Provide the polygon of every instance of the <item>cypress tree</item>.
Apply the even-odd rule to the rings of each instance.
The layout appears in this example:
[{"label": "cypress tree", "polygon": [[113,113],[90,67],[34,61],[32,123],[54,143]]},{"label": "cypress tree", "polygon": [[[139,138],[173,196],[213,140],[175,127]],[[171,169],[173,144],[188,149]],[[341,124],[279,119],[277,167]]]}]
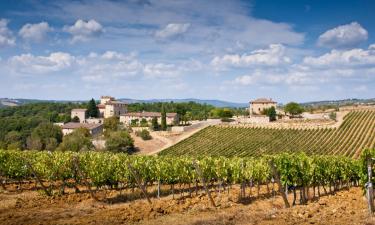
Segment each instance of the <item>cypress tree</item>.
[{"label": "cypress tree", "polygon": [[162,105],[161,114],[161,130],[165,130],[163,131],[167,130],[166,116],[166,112],[164,106],[165,105]]},{"label": "cypress tree", "polygon": [[87,111],[88,117],[98,117],[99,113],[99,111],[96,105],[96,103],[94,99],[93,98],[89,101]]}]

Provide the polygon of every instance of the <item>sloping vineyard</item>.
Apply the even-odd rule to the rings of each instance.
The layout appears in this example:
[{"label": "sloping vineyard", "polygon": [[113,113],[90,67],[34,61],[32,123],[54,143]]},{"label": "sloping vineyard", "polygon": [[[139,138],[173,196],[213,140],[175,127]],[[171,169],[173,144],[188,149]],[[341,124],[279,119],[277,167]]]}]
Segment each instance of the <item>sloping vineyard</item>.
[{"label": "sloping vineyard", "polygon": [[341,155],[355,158],[359,157],[363,149],[375,147],[375,110],[369,110],[365,111],[354,111],[349,113],[345,116],[344,121],[339,128],[305,129],[287,129],[265,128],[251,128],[210,126],[198,132],[190,137],[159,153],[160,155],[189,156],[198,156],[202,155],[215,156],[260,156],[266,154],[275,154],[285,152],[293,152],[302,151],[310,155],[316,154],[329,155]]}]

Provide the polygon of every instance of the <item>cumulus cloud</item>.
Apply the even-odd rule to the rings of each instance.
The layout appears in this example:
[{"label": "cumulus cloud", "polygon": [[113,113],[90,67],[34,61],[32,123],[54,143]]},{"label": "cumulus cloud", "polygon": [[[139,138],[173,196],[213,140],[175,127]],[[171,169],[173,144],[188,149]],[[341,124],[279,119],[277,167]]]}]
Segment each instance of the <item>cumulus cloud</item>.
[{"label": "cumulus cloud", "polygon": [[0,47],[11,46],[15,45],[15,39],[12,34],[12,32],[8,29],[8,25],[7,27],[9,21],[5,19],[0,19]]},{"label": "cumulus cloud", "polygon": [[352,22],[352,23],[344,25],[339,26],[329,30],[320,35],[318,41],[318,45],[321,46],[331,48],[347,48],[354,47],[368,39],[368,34],[367,30],[363,28],[360,24],[356,22]]},{"label": "cumulus cloud", "polygon": [[73,42],[86,41],[94,37],[96,37],[100,35],[104,32],[104,29],[102,25],[93,19],[91,20],[85,21],[80,19],[76,21],[74,25],[70,26],[64,26],[63,30],[69,33],[73,36],[72,41]]},{"label": "cumulus cloud", "polygon": [[48,32],[52,31],[52,29],[47,22],[40,22],[42,23],[32,24],[28,23],[23,26],[18,33],[23,39],[28,40],[39,42],[43,40]]},{"label": "cumulus cloud", "polygon": [[345,67],[343,68],[352,67],[358,67],[371,66],[375,67],[375,50],[374,45],[370,45],[368,49],[363,49],[357,48],[349,50],[334,50],[321,56],[315,57],[304,57],[303,63],[308,66],[315,67],[325,68],[330,67]]},{"label": "cumulus cloud", "polygon": [[61,71],[70,67],[75,63],[75,57],[70,55],[69,53],[60,52],[56,52],[51,54],[48,56],[37,56],[30,54],[24,54],[16,56],[11,57],[8,62],[12,70],[17,73],[22,74],[30,75],[31,74],[43,74]]},{"label": "cumulus cloud", "polygon": [[155,37],[160,39],[164,39],[168,38],[175,37],[184,33],[187,32],[190,26],[190,23],[171,23],[162,29],[155,32]]},{"label": "cumulus cloud", "polygon": [[222,68],[228,66],[238,67],[261,66],[276,66],[282,64],[287,64],[291,62],[290,58],[286,56],[285,51],[285,47],[280,44],[272,44],[266,49],[261,49],[253,51],[249,54],[237,55],[239,54],[229,54],[222,56],[217,56],[211,61],[211,65],[217,68]]}]

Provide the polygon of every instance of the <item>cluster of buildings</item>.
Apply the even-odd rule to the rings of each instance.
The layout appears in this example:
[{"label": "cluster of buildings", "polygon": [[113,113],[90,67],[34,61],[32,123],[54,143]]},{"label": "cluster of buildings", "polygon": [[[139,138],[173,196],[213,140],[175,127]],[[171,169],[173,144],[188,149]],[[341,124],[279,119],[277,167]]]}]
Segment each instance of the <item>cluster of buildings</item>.
[{"label": "cluster of buildings", "polygon": [[[127,108],[128,104],[117,100],[113,97],[109,96],[101,96],[100,102],[97,106],[99,113],[99,118],[91,118],[87,117],[87,109],[71,109],[71,117],[72,119],[76,117],[79,119],[79,122],[71,122],[61,125],[62,130],[64,135],[71,133],[78,128],[84,128],[88,129],[93,136],[97,136],[103,133],[103,123],[105,118],[109,118],[114,116],[119,117],[120,121],[125,125],[131,125],[133,121],[138,122],[145,120],[150,123],[153,118],[157,118],[159,124],[160,123],[162,116],[160,112],[128,112]],[[177,113],[166,113],[166,121],[168,125],[179,124],[179,117]]]}]

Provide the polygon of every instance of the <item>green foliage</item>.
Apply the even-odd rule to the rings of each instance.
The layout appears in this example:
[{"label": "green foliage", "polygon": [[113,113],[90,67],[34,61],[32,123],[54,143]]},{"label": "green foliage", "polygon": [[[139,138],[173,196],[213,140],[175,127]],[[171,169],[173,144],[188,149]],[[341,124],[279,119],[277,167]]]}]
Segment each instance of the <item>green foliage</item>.
[{"label": "green foliage", "polygon": [[329,114],[329,118],[332,120],[336,121],[336,116],[337,118],[336,112],[332,112]]},{"label": "green foliage", "polygon": [[76,116],[75,115],[71,121],[72,122],[74,122],[79,123],[80,121],[79,117]]},{"label": "green foliage", "polygon": [[28,138],[31,134],[33,130],[41,123],[53,122],[69,122],[71,109],[76,108],[82,108],[87,107],[83,104],[63,103],[59,103],[42,102],[38,103],[32,103],[14,107],[0,108],[0,144],[4,147],[5,143],[4,139],[7,134],[12,131],[18,131],[21,135],[21,145],[22,149],[26,147]]},{"label": "green foliage", "polygon": [[339,128],[303,129],[286,129],[260,128],[212,126],[205,128],[176,144],[160,152],[161,155],[171,155],[178,156],[182,155],[195,156],[203,155],[216,156],[260,156],[264,154],[274,154],[284,152],[289,152],[302,151],[308,154],[317,154],[344,155],[350,157],[358,158],[361,151],[366,148],[375,148],[375,129],[372,125],[375,121],[375,111],[371,110],[367,111],[354,111],[347,114]]},{"label": "green foliage", "polygon": [[94,147],[91,140],[91,135],[88,129],[84,128],[77,128],[70,134],[64,136],[62,142],[57,149],[57,150],[64,151],[73,151],[77,152],[82,151],[92,150],[95,148]]},{"label": "green foliage", "polygon": [[131,137],[127,131],[113,131],[115,132],[111,132],[106,139],[106,148],[108,151],[117,152],[130,152],[133,150],[134,146],[134,141]]},{"label": "green foliage", "polygon": [[289,102],[291,103],[286,104],[284,108],[284,111],[288,113],[293,116],[301,114],[304,110],[303,107],[301,107],[298,103],[294,102]]},{"label": "green foliage", "polygon": [[137,131],[135,132],[136,136],[138,136],[142,138],[144,140],[151,140],[152,138],[152,136],[151,136],[149,131],[146,129],[142,129],[141,131]]},{"label": "green foliage", "polygon": [[270,122],[275,121],[276,121],[276,116],[277,116],[275,107],[273,106],[269,108],[266,115],[269,117]]},{"label": "green foliage", "polygon": [[[117,154],[98,152],[83,152],[79,153],[67,152],[54,152],[50,153],[30,151],[8,151],[0,150],[0,172],[4,178],[22,180],[35,179],[29,167],[24,166],[26,161],[31,164],[41,179],[49,181],[61,181],[73,178],[77,181],[84,180],[99,188],[105,185],[112,186],[121,183],[125,186],[134,186],[136,182],[128,166],[129,162],[145,185],[158,182],[162,184],[195,184],[199,177],[193,162],[194,160],[199,166],[205,180],[212,182],[222,182],[226,184],[240,184],[252,182],[262,184],[270,182],[273,175],[270,165],[274,165],[279,173],[283,185],[296,186],[336,185],[356,181],[361,177],[366,177],[366,172],[360,169],[359,164],[362,162],[345,157],[329,156],[308,156],[302,153],[290,154],[285,153],[257,158],[246,157],[242,158],[235,157],[231,158],[219,157],[200,157],[196,159],[189,157],[177,157],[131,156],[121,153]],[[73,160],[75,159],[82,174],[77,174]]]},{"label": "green foliage", "polygon": [[164,106],[162,106],[161,117],[161,130],[165,131],[166,129],[167,131],[166,113]]},{"label": "green foliage", "polygon": [[145,118],[142,118],[141,122],[140,120],[140,126],[143,127],[147,127],[148,126],[148,122]]},{"label": "green foliage", "polygon": [[36,127],[31,134],[29,141],[32,145],[27,147],[29,148],[27,149],[36,150],[47,150],[52,151],[56,149],[59,143],[61,143],[63,134],[62,133],[61,128],[57,126],[50,123],[42,123]]},{"label": "green foliage", "polygon": [[115,116],[107,118],[106,119],[105,117],[103,125],[105,130],[104,135],[107,136],[112,132],[119,130],[119,124],[120,126],[119,118]]},{"label": "green foliage", "polygon": [[157,117],[153,117],[151,122],[151,126],[152,130],[156,131],[159,130],[160,126],[159,126]]},{"label": "green foliage", "polygon": [[215,118],[219,118],[223,119],[225,118],[227,119],[233,117],[233,113],[231,109],[225,108],[218,108],[211,110],[211,117]]},{"label": "green foliage", "polygon": [[96,104],[95,100],[92,98],[89,102],[87,108],[87,115],[88,117],[92,117],[95,118],[99,116],[99,111]]}]

